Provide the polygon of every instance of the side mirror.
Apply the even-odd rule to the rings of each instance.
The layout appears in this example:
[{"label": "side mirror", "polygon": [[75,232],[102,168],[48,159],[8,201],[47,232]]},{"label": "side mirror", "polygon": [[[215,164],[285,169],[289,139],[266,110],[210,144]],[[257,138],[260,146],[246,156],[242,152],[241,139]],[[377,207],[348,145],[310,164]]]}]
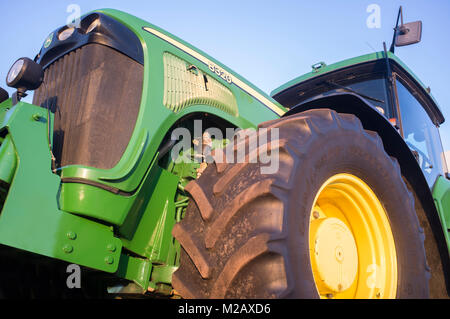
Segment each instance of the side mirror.
[{"label": "side mirror", "polygon": [[396,28],[395,35],[395,46],[397,47],[404,46],[417,43],[421,41],[422,27],[422,23],[423,22],[419,21],[403,24]]}]

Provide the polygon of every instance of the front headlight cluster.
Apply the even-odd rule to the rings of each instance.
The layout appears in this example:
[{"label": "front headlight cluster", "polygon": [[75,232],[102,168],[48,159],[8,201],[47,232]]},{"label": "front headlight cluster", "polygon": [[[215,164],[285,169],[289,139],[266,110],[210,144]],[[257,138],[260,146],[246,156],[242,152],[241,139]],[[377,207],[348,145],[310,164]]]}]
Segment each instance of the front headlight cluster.
[{"label": "front headlight cluster", "polygon": [[[14,62],[7,75],[6,80],[7,85],[18,90],[19,95],[25,96],[24,92],[28,90],[35,90],[40,86],[43,80],[44,74],[42,66],[29,58],[23,57]],[[93,32],[101,25],[98,15],[96,15],[87,17],[81,21],[82,25],[80,29],[85,34]],[[64,41],[70,38],[75,32],[77,28],[70,26],[66,26],[60,29],[57,35],[57,39],[60,41]],[[44,48],[48,48],[51,44],[54,33],[51,33],[44,44]]]},{"label": "front headlight cluster", "polygon": [[[86,34],[90,33],[90,32],[94,31],[95,28],[100,25],[100,23],[99,19],[96,19],[89,21],[91,19],[89,19],[85,21],[82,21],[81,31]],[[59,41],[64,41],[71,37],[74,33],[76,29],[75,27],[67,27],[59,31],[58,37],[57,37]]]}]

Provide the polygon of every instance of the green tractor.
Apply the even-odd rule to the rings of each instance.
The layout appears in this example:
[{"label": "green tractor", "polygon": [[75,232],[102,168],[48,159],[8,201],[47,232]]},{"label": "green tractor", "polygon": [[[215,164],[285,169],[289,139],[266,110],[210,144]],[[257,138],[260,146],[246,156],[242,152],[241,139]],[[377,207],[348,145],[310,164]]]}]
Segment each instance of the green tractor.
[{"label": "green tractor", "polygon": [[[3,89],[0,95],[0,199],[0,296],[5,298],[74,297],[273,298],[419,298],[448,296],[449,274],[450,183],[437,127],[445,120],[430,92],[393,53],[394,47],[420,41],[420,22],[397,25],[392,48],[329,65],[315,64],[312,71],[272,91],[272,98],[214,59],[180,39],[143,20],[109,8],[84,14],[78,26],[63,26],[50,33],[34,60],[23,57],[14,63],[7,77],[7,84],[17,89],[10,99]],[[21,101],[28,90],[35,90],[32,104]],[[81,284],[72,283],[78,266]]]}]

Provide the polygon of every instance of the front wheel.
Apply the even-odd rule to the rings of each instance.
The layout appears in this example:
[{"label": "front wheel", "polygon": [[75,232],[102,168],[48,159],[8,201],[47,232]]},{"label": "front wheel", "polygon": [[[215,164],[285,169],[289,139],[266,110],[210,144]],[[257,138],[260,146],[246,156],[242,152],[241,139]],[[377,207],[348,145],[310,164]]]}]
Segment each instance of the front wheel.
[{"label": "front wheel", "polygon": [[[378,134],[363,129],[360,122],[355,116],[324,109],[308,111],[260,125],[269,130],[278,129],[279,135],[278,142],[258,146],[278,152],[278,171],[273,174],[263,174],[263,164],[251,160],[251,155],[242,163],[234,163],[209,165],[198,180],[190,183],[186,188],[193,198],[187,209],[185,218],[174,227],[173,235],[181,244],[180,268],[173,275],[173,287],[185,298],[424,298],[428,296],[429,269],[426,264],[423,231],[420,227],[414,206],[414,199],[404,183],[397,161],[386,154]],[[247,137],[246,144],[253,139]]]}]

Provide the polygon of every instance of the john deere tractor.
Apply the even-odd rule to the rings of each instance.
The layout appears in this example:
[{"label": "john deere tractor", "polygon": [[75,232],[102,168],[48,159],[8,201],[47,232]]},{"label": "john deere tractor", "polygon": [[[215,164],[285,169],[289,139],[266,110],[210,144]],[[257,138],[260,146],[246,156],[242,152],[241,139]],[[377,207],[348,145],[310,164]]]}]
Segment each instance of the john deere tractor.
[{"label": "john deere tractor", "polygon": [[[446,297],[449,280],[450,183],[438,129],[444,118],[429,90],[394,54],[395,47],[420,41],[421,22],[397,25],[392,48],[329,65],[322,62],[312,66],[312,71],[281,86],[269,96],[207,54],[154,25],[119,11],[107,9],[84,14],[79,25],[64,25],[49,34],[35,59],[19,58],[7,75],[6,84],[17,89],[10,99],[3,89],[0,107],[0,249],[0,295],[5,298],[80,297],[271,298],[409,298]],[[30,89],[34,91],[32,104],[21,101]],[[81,285],[71,282],[78,266]]]}]

